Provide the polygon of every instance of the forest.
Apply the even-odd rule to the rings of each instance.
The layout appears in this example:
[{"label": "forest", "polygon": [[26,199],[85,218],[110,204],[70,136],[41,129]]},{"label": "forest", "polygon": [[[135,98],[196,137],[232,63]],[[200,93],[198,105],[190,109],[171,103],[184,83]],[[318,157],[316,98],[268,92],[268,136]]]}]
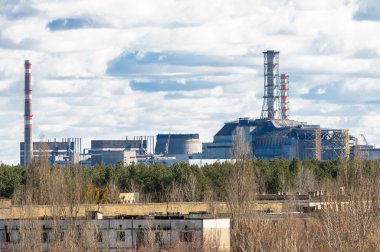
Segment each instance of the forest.
[{"label": "forest", "polygon": [[[216,163],[200,167],[183,163],[177,163],[169,167],[159,163],[149,165],[141,164],[125,166],[121,163],[114,166],[97,165],[91,168],[50,166],[46,163],[36,162],[29,167],[15,166],[0,164],[0,197],[11,198],[14,193],[22,193],[27,187],[27,179],[40,174],[42,178],[47,178],[48,174],[65,173],[68,177],[80,173],[83,190],[83,202],[92,203],[99,201],[103,203],[117,203],[117,199],[111,195],[117,192],[139,192],[143,202],[182,201],[226,201],[228,186],[227,181],[235,176],[235,171],[240,164],[224,163]],[[255,192],[261,194],[275,194],[280,192],[291,193],[299,192],[305,194],[309,191],[325,189],[329,185],[338,179],[338,174],[345,174],[347,183],[353,183],[356,168],[358,160],[343,160],[339,159],[331,161],[307,160],[308,161],[276,159],[271,160],[249,159],[246,167],[252,175],[249,184],[254,186]],[[380,167],[380,161],[360,161],[364,172]],[[35,170],[34,174],[30,174]]]}]

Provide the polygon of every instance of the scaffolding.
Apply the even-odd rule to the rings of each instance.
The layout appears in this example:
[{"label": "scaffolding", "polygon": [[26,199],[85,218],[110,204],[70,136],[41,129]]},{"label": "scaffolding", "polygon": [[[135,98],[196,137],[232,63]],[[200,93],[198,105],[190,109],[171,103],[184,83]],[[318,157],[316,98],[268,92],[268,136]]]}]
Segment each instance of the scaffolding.
[{"label": "scaffolding", "polygon": [[310,160],[315,159],[320,160],[321,158],[321,131],[319,128],[315,129],[311,128],[312,129],[295,129],[293,135],[296,139],[297,153],[298,158],[301,160]]},{"label": "scaffolding", "polygon": [[316,147],[315,155],[315,159],[320,160],[321,160],[322,156],[321,158],[321,129],[315,129],[315,149]]},{"label": "scaffolding", "polygon": [[345,130],[345,134],[346,140],[345,138],[346,144],[345,152],[346,156],[346,159],[349,159],[350,155],[350,139],[349,130],[347,129]]},{"label": "scaffolding", "polygon": [[281,118],[281,113],[279,109],[279,53],[278,51],[268,50],[269,51],[263,52],[264,56],[264,99],[261,114],[261,119],[277,119]]},{"label": "scaffolding", "polygon": [[323,129],[321,133],[322,149],[322,159],[325,160],[331,160],[335,159],[340,158],[346,159],[349,158],[349,134],[348,130],[344,129]]}]

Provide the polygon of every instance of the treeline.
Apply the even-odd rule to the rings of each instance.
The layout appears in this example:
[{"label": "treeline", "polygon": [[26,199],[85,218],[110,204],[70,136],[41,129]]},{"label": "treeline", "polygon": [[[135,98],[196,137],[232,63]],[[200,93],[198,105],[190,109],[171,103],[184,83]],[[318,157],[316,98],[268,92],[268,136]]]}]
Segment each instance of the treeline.
[{"label": "treeline", "polygon": [[[228,181],[233,179],[240,164],[218,163],[207,165],[200,167],[183,163],[177,163],[169,167],[158,163],[150,165],[143,164],[124,166],[121,163],[115,166],[97,165],[91,168],[71,167],[55,167],[46,165],[46,163],[37,162],[29,167],[0,165],[0,197],[10,198],[16,194],[21,195],[28,187],[28,181],[34,176],[40,184],[29,185],[29,188],[44,188],[50,183],[72,183],[73,177],[80,175],[77,187],[81,190],[80,202],[90,203],[114,203],[118,200],[117,196],[119,192],[140,192],[140,200],[147,202],[174,201],[224,201],[228,195]],[[380,161],[343,160],[323,161],[314,160],[300,161],[296,159],[291,160],[277,159],[273,160],[251,159],[246,165],[251,175],[249,179],[256,193],[273,193],[284,192],[293,193],[297,192],[305,193],[309,191],[325,189],[331,184],[335,183],[339,174],[344,175],[345,183],[354,183],[358,162],[364,173],[373,170],[380,170]],[[49,176],[55,179],[61,176],[63,180],[48,182]]]},{"label": "treeline", "polygon": [[[288,160],[265,160],[243,159],[235,164],[221,163],[200,167],[179,163],[167,168],[161,164],[124,166],[120,164],[114,167],[101,165],[90,168],[72,167],[51,167],[47,161],[40,160],[27,167],[0,165],[0,192],[3,197],[12,198],[14,205],[21,205],[27,209],[34,204],[49,204],[54,220],[59,220],[63,216],[68,219],[76,219],[79,203],[118,203],[118,192],[140,192],[140,199],[145,202],[172,201],[224,201],[228,204],[231,220],[231,251],[378,251],[380,246],[380,160],[369,161],[359,160],[310,161]],[[253,206],[257,193],[299,192],[303,193],[316,190],[324,190],[329,192],[325,202],[331,205],[311,217],[304,219],[287,212],[282,218],[273,217],[268,218],[257,212]],[[40,231],[32,220],[25,220],[19,231],[22,235],[20,251],[34,251],[40,244]],[[71,226],[73,231],[71,236],[63,241],[57,239],[51,245],[52,251],[61,251],[96,250],[96,243],[78,245],[75,234],[76,226],[74,221]],[[95,230],[85,226],[81,241],[92,241]],[[293,207],[299,203],[288,201],[286,207],[292,211]],[[177,251],[174,247],[168,251]]]}]

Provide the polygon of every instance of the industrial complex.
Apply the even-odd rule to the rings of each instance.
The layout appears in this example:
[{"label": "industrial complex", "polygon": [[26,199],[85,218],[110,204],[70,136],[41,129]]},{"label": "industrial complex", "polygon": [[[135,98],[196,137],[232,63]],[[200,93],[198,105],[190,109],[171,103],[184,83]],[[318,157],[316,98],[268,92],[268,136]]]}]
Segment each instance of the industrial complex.
[{"label": "industrial complex", "polygon": [[25,125],[24,142],[20,142],[20,165],[29,165],[34,158],[46,157],[52,165],[79,164],[86,166],[92,166],[98,164],[114,165],[120,162],[124,164],[161,162],[168,165],[180,161],[201,165],[218,161],[232,161],[239,158],[233,150],[238,138],[239,143],[248,146],[251,157],[269,159],[276,158],[308,160],[312,159],[323,160],[330,160],[338,158],[348,158],[356,156],[367,159],[375,159],[380,158],[380,150],[367,143],[363,134],[366,145],[358,145],[358,139],[350,134],[348,129],[323,128],[319,125],[310,125],[304,122],[289,119],[289,74],[281,73],[279,67],[279,51],[268,50],[264,52],[264,89],[263,104],[260,119],[241,118],[227,123],[215,134],[212,142],[202,144],[198,133],[184,134],[159,134],[155,136],[135,136],[129,139],[103,140],[91,140],[91,148],[82,148],[82,142],[80,138],[66,138],[61,141],[33,142],[32,133],[32,83],[31,64],[29,60],[25,60]]}]

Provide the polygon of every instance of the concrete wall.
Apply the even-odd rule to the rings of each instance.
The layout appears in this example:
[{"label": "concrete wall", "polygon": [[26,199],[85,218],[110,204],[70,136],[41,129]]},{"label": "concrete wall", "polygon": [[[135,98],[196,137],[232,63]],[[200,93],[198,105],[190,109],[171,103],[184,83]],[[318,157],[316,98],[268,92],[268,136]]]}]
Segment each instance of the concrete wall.
[{"label": "concrete wall", "polygon": [[203,222],[203,239],[207,245],[208,246],[210,246],[205,249],[208,251],[229,251],[230,249],[230,219],[205,219]]},{"label": "concrete wall", "polygon": [[[161,214],[173,213],[188,214],[192,212],[207,212],[211,214],[224,214],[229,213],[228,205],[224,202],[191,202],[187,203],[155,203],[145,204],[141,203],[137,204],[111,204],[99,205],[99,211],[103,213],[105,217],[120,215],[138,215]],[[46,206],[42,205],[14,206],[7,208],[0,208],[0,219],[16,219],[39,218],[59,215],[64,217],[70,216],[85,217],[88,211],[98,211],[98,205],[94,204],[90,205],[81,205],[72,207],[68,206]],[[258,211],[267,211],[268,209],[272,212],[282,212],[284,203],[280,201],[261,201],[253,204],[252,207]]]}]

